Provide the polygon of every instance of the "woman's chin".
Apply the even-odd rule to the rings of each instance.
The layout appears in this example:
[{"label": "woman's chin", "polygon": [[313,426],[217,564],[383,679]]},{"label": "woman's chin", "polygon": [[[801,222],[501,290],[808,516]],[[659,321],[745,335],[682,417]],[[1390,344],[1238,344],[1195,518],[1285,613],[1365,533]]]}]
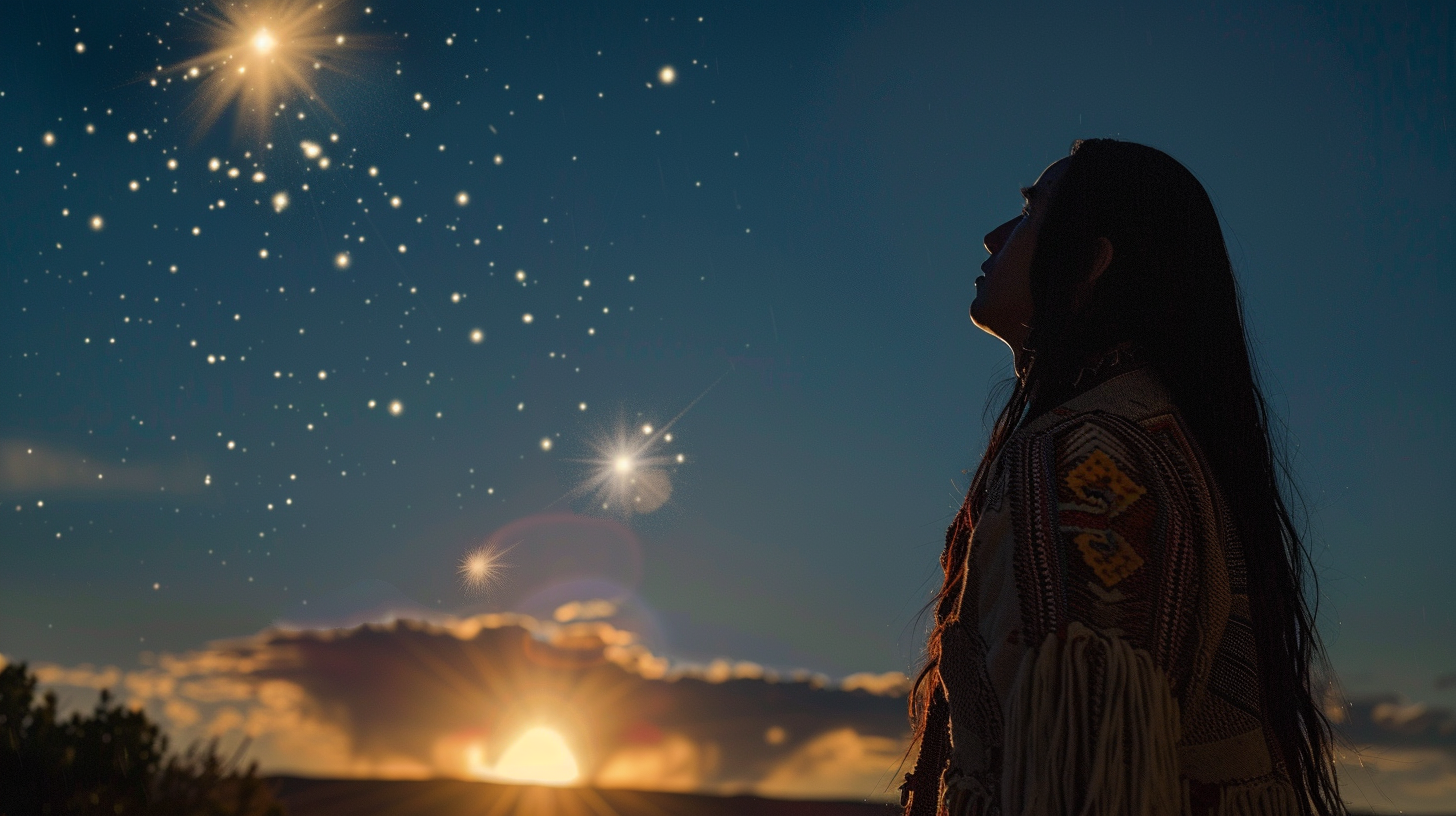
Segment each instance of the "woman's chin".
[{"label": "woman's chin", "polygon": [[989,331],[985,322],[985,308],[979,293],[973,300],[970,305],[968,313],[971,320],[978,328]]}]

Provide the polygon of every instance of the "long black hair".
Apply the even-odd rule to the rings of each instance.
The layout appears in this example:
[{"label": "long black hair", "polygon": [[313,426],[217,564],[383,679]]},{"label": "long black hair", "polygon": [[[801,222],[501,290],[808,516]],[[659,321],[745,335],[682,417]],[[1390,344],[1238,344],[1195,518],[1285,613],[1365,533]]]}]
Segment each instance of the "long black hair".
[{"label": "long black hair", "polygon": [[[1030,267],[1033,320],[1018,378],[994,425],[961,512],[948,532],[941,562],[946,578],[934,601],[935,623],[928,642],[926,663],[916,679],[909,706],[922,753],[942,743],[947,714],[939,681],[940,635],[955,600],[991,464],[1019,424],[1066,399],[1083,364],[1121,343],[1132,343],[1168,389],[1230,506],[1247,564],[1250,602],[1265,712],[1304,813],[1344,813],[1333,766],[1333,734],[1323,708],[1326,684],[1335,679],[1315,628],[1317,581],[1305,544],[1285,502],[1285,490],[1298,494],[1250,357],[1238,287],[1214,207],[1202,185],[1188,169],[1163,152],[1145,145],[1109,139],[1075,140],[1064,173],[1052,191],[1037,238]],[[1113,244],[1113,259],[1088,294],[1082,288],[1093,266],[1100,236]],[[910,783],[918,791],[931,780],[917,778]],[[938,778],[943,757],[928,771]]]}]

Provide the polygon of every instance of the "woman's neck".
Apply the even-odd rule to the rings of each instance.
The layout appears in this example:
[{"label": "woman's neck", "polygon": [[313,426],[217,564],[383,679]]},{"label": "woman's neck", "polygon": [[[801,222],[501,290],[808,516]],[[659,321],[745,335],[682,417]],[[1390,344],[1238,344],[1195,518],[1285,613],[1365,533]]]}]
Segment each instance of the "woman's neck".
[{"label": "woman's neck", "polygon": [[[1063,376],[1057,377],[1058,382],[1041,381],[1038,385],[1038,393],[1031,402],[1028,418],[1041,414],[1108,379],[1145,363],[1145,356],[1132,341],[1124,341],[1106,349],[1084,355],[1080,363]],[[1035,365],[1034,352],[1025,352],[1026,356],[1024,360],[1019,355],[1016,363],[1018,376],[1024,380],[1028,373],[1027,369]]]}]

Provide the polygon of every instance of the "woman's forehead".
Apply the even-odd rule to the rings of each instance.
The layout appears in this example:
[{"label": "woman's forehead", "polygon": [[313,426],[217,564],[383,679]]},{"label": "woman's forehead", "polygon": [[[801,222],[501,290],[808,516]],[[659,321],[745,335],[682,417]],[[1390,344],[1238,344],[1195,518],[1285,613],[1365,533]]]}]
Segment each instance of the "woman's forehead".
[{"label": "woman's forehead", "polygon": [[1032,187],[1040,192],[1054,185],[1064,172],[1069,161],[1069,157],[1063,157],[1049,165],[1044,169]]}]

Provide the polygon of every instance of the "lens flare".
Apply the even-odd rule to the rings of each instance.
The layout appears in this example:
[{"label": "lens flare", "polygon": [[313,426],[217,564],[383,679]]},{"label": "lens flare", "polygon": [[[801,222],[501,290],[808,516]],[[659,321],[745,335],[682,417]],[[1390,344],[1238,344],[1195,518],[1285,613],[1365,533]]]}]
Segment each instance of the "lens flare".
[{"label": "lens flare", "polygon": [[188,111],[195,117],[199,134],[214,125],[229,108],[236,108],[238,129],[265,135],[290,101],[300,99],[331,113],[316,91],[315,77],[324,71],[345,74],[353,52],[369,44],[369,37],[352,36],[345,38],[339,31],[345,0],[265,0],[254,3],[217,1],[186,16],[201,27],[212,48],[199,56],[162,70],[200,83]]}]

